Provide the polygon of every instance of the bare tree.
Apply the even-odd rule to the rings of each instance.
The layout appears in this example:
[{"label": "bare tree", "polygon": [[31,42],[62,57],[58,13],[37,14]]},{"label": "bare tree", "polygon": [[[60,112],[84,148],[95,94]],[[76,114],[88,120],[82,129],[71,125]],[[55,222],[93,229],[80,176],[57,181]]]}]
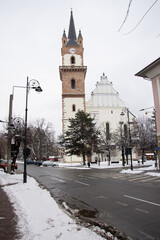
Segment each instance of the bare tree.
[{"label": "bare tree", "polygon": [[28,131],[28,136],[27,143],[29,147],[31,150],[31,157],[37,160],[48,159],[49,155],[57,154],[57,147],[55,141],[53,126],[51,123],[46,123],[45,119],[37,119],[35,123],[29,124]]},{"label": "bare tree", "polygon": [[145,151],[152,151],[153,153],[155,152],[155,148],[157,144],[156,139],[156,133],[155,124],[152,120],[151,118],[146,118],[142,117],[144,118],[138,118],[137,121],[137,133],[136,133],[138,137],[138,147],[141,152],[142,156],[142,163],[144,163],[144,159]]},{"label": "bare tree", "polygon": [[122,124],[122,122],[119,127],[115,130],[112,136],[112,137],[114,140],[114,142],[116,146],[120,151],[121,149],[122,155],[122,165],[125,166],[125,156],[126,154],[127,165],[128,163],[128,155],[126,149],[128,148],[129,144],[128,133],[128,129],[126,124]]}]

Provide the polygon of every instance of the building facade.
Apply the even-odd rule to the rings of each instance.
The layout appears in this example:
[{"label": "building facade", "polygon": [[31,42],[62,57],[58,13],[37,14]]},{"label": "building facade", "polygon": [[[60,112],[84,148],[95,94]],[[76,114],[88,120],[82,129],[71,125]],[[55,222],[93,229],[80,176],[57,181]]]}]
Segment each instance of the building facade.
[{"label": "building facade", "polygon": [[[104,74],[100,77],[100,81],[96,82],[96,87],[91,94],[91,98],[86,102],[86,110],[89,114],[90,112],[91,117],[95,119],[96,126],[100,129],[101,133],[105,135],[108,139],[109,144],[112,149],[111,154],[111,160],[115,161],[121,159],[122,155],[121,151],[117,150],[114,146],[115,146],[115,143],[110,137],[115,131],[121,128],[123,129],[128,128],[128,123],[131,124],[132,129],[133,127],[134,119],[134,115],[127,109],[124,102],[120,99],[119,94],[113,87],[113,83],[108,80],[107,76],[103,73]],[[101,154],[101,158],[106,159],[107,153],[107,149],[102,156]],[[93,162],[95,157],[98,158],[98,154],[95,154],[91,157]],[[133,151],[133,156],[135,156],[134,152]]]},{"label": "building facade", "polygon": [[137,73],[136,72],[135,76],[142,77],[145,79],[150,80],[152,84],[153,94],[155,110],[156,121],[157,139],[157,147],[158,145],[157,151],[158,149],[159,167],[160,165],[160,58],[159,58],[153,62]]},{"label": "building facade", "polygon": [[62,60],[62,66],[59,67],[60,74],[60,78],[62,82],[62,126],[63,134],[67,129],[69,122],[68,123],[69,118],[70,118],[74,117],[76,112],[79,110],[84,110],[85,112],[85,79],[87,68],[88,67],[84,66],[83,53],[84,49],[83,48],[83,40],[82,35],[80,30],[79,33],[78,38],[76,37],[75,24],[74,26],[73,12],[71,11],[70,21],[69,26],[68,39],[65,32],[65,30],[62,37],[62,46],[61,50]]},{"label": "building facade", "polygon": [[[96,85],[96,89],[91,93],[91,98],[85,103],[85,79],[87,68],[84,64],[83,50],[83,40],[82,35],[80,30],[79,34],[77,39],[73,16],[73,12],[71,11],[69,26],[68,37],[66,35],[66,31],[63,32],[61,53],[62,57],[62,66],[59,67],[60,77],[62,84],[62,127],[63,135],[68,128],[69,122],[69,118],[74,118],[77,111],[80,110],[86,111],[91,114],[95,121],[97,126],[102,132],[107,129],[108,133],[115,131],[119,127],[121,121],[121,128],[127,125],[129,121],[128,118],[133,118],[133,115],[129,113],[129,115],[124,103],[119,97],[118,92],[113,88],[113,84],[109,82],[104,73],[100,80]],[[64,153],[63,158],[63,162],[82,162],[82,157],[72,156],[66,156]],[[114,159],[121,159],[121,152],[114,151],[114,153],[111,157]],[[103,156],[106,157],[106,151]],[[95,154],[91,157],[94,158]],[[123,112],[123,120],[122,118],[122,114]]]},{"label": "building facade", "polygon": [[[68,38],[64,30],[62,38],[62,46],[61,50],[62,60],[62,66],[59,67],[60,77],[62,84],[62,128],[63,134],[67,130],[69,123],[69,118],[74,118],[76,111],[81,110],[85,111],[86,107],[85,106],[85,79],[87,68],[84,64],[83,53],[84,50],[83,45],[83,38],[80,30],[79,32],[78,39],[77,37],[74,23],[73,12],[71,11],[70,21],[69,25]],[[79,161],[83,161],[78,157],[74,156],[70,157],[64,156],[64,161],[67,162],[72,160],[74,162]]]}]

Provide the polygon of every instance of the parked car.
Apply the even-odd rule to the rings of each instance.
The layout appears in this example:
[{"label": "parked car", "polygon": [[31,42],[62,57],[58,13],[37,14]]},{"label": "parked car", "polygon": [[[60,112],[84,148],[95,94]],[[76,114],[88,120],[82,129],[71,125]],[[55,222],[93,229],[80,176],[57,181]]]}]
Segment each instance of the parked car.
[{"label": "parked car", "polygon": [[46,167],[49,166],[53,166],[51,167],[58,166],[58,164],[52,161],[44,161],[42,164],[42,166]]},{"label": "parked car", "polygon": [[[1,168],[5,171],[7,171],[7,160],[0,160],[0,168]],[[15,169],[18,169],[18,166],[16,162],[15,165]]]},{"label": "parked car", "polygon": [[35,165],[40,166],[42,165],[43,161],[35,161]]},{"label": "parked car", "polygon": [[31,164],[35,164],[35,161],[30,159],[27,159],[26,161],[27,165]]}]

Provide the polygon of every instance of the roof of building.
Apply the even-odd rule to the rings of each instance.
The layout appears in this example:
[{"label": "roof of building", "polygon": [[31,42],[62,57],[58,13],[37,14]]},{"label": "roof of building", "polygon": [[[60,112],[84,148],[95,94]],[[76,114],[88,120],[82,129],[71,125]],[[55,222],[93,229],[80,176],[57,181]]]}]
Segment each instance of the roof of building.
[{"label": "roof of building", "polygon": [[64,30],[62,38],[67,38],[66,35],[65,30]]},{"label": "roof of building", "polygon": [[81,32],[81,30],[79,30],[78,40],[80,38],[84,39],[83,38]]},{"label": "roof of building", "polygon": [[103,74],[101,77],[99,82],[97,82],[96,87],[91,94],[91,98],[87,101],[86,106],[94,106],[116,107],[125,107],[125,103],[119,98],[119,94],[113,87],[113,86],[112,82],[108,81],[107,75],[106,77],[104,73]]},{"label": "roof of building", "polygon": [[160,65],[160,58],[157,59],[153,62],[137,73],[136,72],[135,76],[143,77],[144,78],[148,78],[147,73],[159,65]]},{"label": "roof of building", "polygon": [[78,45],[77,40],[75,26],[74,24],[73,13],[71,9],[70,23],[69,26],[68,39],[67,46],[77,46]]}]

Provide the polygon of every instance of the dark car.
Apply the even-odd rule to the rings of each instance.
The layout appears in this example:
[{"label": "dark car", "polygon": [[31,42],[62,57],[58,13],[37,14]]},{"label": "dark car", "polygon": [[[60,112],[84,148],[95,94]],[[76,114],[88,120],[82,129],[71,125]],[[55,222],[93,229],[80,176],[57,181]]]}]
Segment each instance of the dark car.
[{"label": "dark car", "polygon": [[33,160],[27,159],[26,162],[27,165],[31,164],[35,164],[35,161]]},{"label": "dark car", "polygon": [[43,161],[35,161],[35,165],[40,166],[42,165]]}]

